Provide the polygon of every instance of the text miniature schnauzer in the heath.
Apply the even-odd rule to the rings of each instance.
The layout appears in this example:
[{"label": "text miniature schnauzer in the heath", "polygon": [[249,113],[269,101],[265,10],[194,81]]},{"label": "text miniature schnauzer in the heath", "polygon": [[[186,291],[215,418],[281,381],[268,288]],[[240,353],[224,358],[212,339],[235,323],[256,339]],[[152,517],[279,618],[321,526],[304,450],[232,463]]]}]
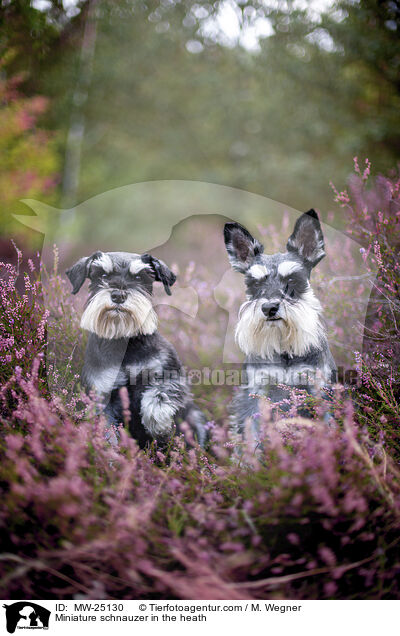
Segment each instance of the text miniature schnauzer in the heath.
[{"label": "text miniature schnauzer in the heath", "polygon": [[[234,402],[233,411],[234,430],[242,434],[245,421],[249,418],[254,436],[258,436],[257,415],[259,404],[253,395],[267,395],[273,403],[280,403],[281,408],[289,409],[288,393],[281,385],[304,389],[313,394],[317,385],[330,386],[336,376],[336,366],[330,351],[322,319],[322,308],[310,285],[311,271],[325,255],[324,240],[318,216],[313,209],[297,218],[292,235],[288,239],[285,253],[264,254],[264,247],[243,227],[237,223],[226,223],[224,230],[225,243],[232,268],[245,275],[247,300],[241,306],[235,333],[237,344],[246,355],[244,366],[247,381],[241,388]],[[326,394],[329,400],[329,389]]]},{"label": "text miniature schnauzer in the heath", "polygon": [[152,303],[152,288],[155,281],[163,283],[165,291],[169,296],[176,277],[164,262],[148,254],[141,255],[133,253],[100,251],[82,258],[66,272],[73,287],[72,293],[77,294],[87,277],[90,281],[89,294],[81,320],[81,327],[89,332],[82,377],[84,386],[102,396],[108,421],[112,424],[123,422],[123,411],[120,394],[121,387],[126,387],[129,395],[131,417],[129,427],[132,435],[143,448],[154,439],[164,443],[184,420],[189,425],[199,444],[203,446],[206,440],[205,420],[202,413],[194,404],[181,369],[181,365],[174,347],[157,332],[158,319]]}]

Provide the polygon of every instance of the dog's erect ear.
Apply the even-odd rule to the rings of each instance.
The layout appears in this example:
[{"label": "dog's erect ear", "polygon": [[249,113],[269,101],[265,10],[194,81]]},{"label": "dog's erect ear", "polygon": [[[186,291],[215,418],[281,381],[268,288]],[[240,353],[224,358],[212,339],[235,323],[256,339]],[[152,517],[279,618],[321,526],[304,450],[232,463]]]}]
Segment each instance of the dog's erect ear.
[{"label": "dog's erect ear", "polygon": [[84,282],[89,273],[91,263],[96,259],[101,258],[102,252],[98,251],[88,257],[83,257],[76,262],[72,267],[65,271],[73,287],[72,291],[72,295],[78,293]]},{"label": "dog's erect ear", "polygon": [[321,227],[318,216],[315,210],[311,209],[299,217],[296,222],[293,233],[288,239],[287,248],[288,252],[295,252],[301,256],[312,269],[325,255],[324,244],[324,240]]},{"label": "dog's erect ear", "polygon": [[264,247],[260,244],[258,240],[254,239],[248,231],[244,227],[237,223],[226,223],[224,229],[224,238],[229,260],[234,270],[245,273],[252,263],[255,257],[264,251]]},{"label": "dog's erect ear", "polygon": [[176,276],[168,267],[163,261],[154,257],[149,254],[143,254],[141,257],[142,261],[150,266],[153,272],[156,281],[162,282],[166,293],[169,295],[171,295],[170,287],[174,284],[176,280]]}]

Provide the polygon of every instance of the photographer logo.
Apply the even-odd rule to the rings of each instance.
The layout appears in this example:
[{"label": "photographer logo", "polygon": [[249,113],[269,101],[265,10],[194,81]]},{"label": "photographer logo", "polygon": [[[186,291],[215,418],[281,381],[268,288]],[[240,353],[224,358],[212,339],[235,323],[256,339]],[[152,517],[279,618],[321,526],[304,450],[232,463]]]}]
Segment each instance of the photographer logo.
[{"label": "photographer logo", "polygon": [[6,615],[6,626],[8,633],[13,634],[16,629],[48,629],[49,621],[51,612],[45,608],[35,603],[31,602],[20,601],[9,605],[4,604]]}]

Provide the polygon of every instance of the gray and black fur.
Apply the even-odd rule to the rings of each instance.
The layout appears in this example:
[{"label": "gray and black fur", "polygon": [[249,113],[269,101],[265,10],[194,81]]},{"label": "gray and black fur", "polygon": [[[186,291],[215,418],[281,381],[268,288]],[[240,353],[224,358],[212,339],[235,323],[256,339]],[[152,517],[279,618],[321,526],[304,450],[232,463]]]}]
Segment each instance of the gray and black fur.
[{"label": "gray and black fur", "polygon": [[225,243],[231,265],[235,270],[244,274],[247,300],[241,305],[235,334],[238,345],[246,355],[244,366],[246,384],[240,388],[233,410],[234,430],[242,434],[245,422],[250,417],[254,437],[259,436],[256,415],[259,410],[258,400],[253,395],[267,395],[273,403],[285,404],[288,394],[283,385],[305,389],[312,393],[316,381],[328,385],[335,379],[336,367],[330,351],[322,319],[322,309],[310,285],[311,271],[325,255],[323,235],[317,213],[312,209],[297,219],[292,235],[288,239],[286,252],[270,255],[264,254],[264,247],[243,227],[237,223],[226,223],[224,230]]},{"label": "gray and black fur", "polygon": [[87,277],[90,281],[89,294],[81,320],[81,327],[89,332],[82,377],[83,383],[88,390],[93,390],[102,397],[106,415],[111,425],[124,421],[119,390],[125,386],[128,391],[131,416],[129,426],[131,434],[142,448],[155,439],[162,443],[169,439],[175,427],[179,431],[179,422],[187,421],[200,445],[204,446],[207,437],[202,413],[194,404],[182,372],[181,364],[174,347],[157,332],[157,317],[152,302],[152,288],[155,281],[161,281],[167,294],[171,294],[170,288],[176,280],[175,275],[164,262],[148,254],[143,255],[121,252],[98,252],[88,257],[83,257],[66,272],[73,288],[72,293],[77,294]]}]

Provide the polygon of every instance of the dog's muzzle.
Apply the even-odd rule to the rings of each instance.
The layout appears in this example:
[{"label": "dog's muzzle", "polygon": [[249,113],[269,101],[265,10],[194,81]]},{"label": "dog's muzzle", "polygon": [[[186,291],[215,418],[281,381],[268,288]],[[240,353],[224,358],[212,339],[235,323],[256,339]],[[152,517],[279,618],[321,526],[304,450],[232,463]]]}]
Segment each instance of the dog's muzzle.
[{"label": "dog's muzzle", "polygon": [[140,335],[148,335],[154,333],[157,328],[157,316],[152,305],[150,297],[137,290],[129,290],[115,289],[101,289],[89,300],[82,316],[81,323],[82,328],[94,333],[99,337],[107,339],[128,338]]}]

